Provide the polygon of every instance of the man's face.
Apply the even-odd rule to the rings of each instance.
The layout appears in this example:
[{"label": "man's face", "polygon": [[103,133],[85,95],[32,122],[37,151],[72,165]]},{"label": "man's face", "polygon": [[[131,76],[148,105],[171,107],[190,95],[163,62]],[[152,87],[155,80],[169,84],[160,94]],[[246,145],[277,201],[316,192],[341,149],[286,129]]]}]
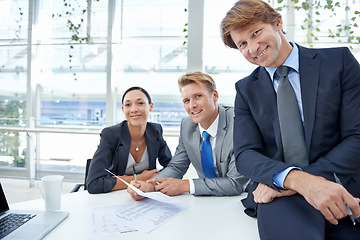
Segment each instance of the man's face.
[{"label": "man's face", "polygon": [[196,83],[191,83],[181,88],[181,95],[185,110],[195,123],[199,123],[206,130],[213,122],[216,118],[218,113],[218,109],[217,104],[218,95],[217,91],[210,92],[204,84],[200,85]]},{"label": "man's face", "polygon": [[285,47],[287,43],[284,36],[281,32],[282,26],[282,22],[280,18],[275,26],[267,23],[261,23],[249,26],[249,27],[242,29],[235,30],[230,32],[232,38],[237,47],[243,55],[249,62],[259,66],[268,67],[277,67],[281,65],[286,59],[290,53]]}]

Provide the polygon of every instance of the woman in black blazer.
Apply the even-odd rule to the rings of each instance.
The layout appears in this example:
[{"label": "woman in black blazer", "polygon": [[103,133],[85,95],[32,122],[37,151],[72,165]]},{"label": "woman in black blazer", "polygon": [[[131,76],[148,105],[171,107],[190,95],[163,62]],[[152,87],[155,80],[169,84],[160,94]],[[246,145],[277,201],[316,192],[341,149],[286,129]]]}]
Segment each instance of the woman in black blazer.
[{"label": "woman in black blazer", "polygon": [[124,92],[122,99],[122,109],[125,115],[126,120],[118,124],[103,129],[100,135],[100,143],[91,161],[86,179],[86,183],[89,193],[102,193],[128,188],[125,184],[104,170],[107,169],[119,176],[124,180],[128,182],[134,179],[132,173],[134,165],[138,180],[146,181],[157,174],[156,165],[156,158],[162,166],[166,167],[172,157],[171,153],[162,135],[163,131],[161,125],[156,123],[147,122],[148,117],[153,108],[153,104],[149,95],[142,87],[133,87]]}]

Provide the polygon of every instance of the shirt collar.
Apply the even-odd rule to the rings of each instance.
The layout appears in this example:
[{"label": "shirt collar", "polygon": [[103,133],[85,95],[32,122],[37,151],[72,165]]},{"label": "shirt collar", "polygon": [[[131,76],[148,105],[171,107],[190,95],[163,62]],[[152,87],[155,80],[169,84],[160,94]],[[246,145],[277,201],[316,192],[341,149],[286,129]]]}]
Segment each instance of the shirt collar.
[{"label": "shirt collar", "polygon": [[[283,65],[286,66],[290,67],[291,69],[297,71],[295,72],[299,73],[299,52],[298,48],[296,44],[292,42],[289,43],[293,46],[293,48],[289,56],[286,60]],[[270,76],[272,81],[273,81],[274,74],[277,69],[277,67],[265,67]]]},{"label": "shirt collar", "polygon": [[212,137],[216,137],[218,127],[219,117],[219,113],[213,123],[209,126],[209,127],[206,131],[205,129],[201,127],[200,123],[198,123],[200,134],[202,137],[202,132],[204,131],[208,132],[211,136]]}]

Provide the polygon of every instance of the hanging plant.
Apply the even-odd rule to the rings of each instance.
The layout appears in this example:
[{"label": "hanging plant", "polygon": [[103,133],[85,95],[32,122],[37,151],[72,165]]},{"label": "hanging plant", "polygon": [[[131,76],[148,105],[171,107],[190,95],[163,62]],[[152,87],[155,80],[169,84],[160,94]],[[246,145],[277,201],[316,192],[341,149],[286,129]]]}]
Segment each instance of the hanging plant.
[{"label": "hanging plant", "polygon": [[[307,1],[291,0],[294,4],[294,8],[299,11],[300,10],[305,10],[305,18],[300,26],[304,31],[308,31],[306,35],[307,39],[306,41],[309,46],[313,48],[312,44],[313,40],[318,41],[319,39],[318,35],[314,33],[327,32],[329,33],[328,37],[336,39],[340,42],[345,42],[353,44],[360,44],[360,36],[354,36],[354,29],[359,27],[356,21],[359,16],[360,16],[360,12],[355,10],[352,13],[350,8],[346,3],[338,1],[326,0],[317,0]],[[344,24],[339,24],[332,28],[325,29],[321,29],[320,24],[321,23],[320,16],[324,14],[328,14],[330,19],[336,17],[339,11],[343,11],[342,8],[345,10],[345,14],[352,15],[348,22]],[[276,10],[282,10],[282,8],[289,7],[284,3],[276,8]],[[283,0],[277,0],[279,4],[283,3]]]},{"label": "hanging plant", "polygon": [[[185,25],[183,29],[183,32],[186,33],[184,43],[183,41],[183,46],[186,45],[188,36],[188,23],[185,23]],[[187,13],[188,9],[187,11],[187,8],[184,8],[184,12]]]},{"label": "hanging plant", "polygon": [[[21,24],[23,20],[23,16],[24,12],[20,6],[16,8],[18,8],[18,16],[17,14],[14,18],[16,19],[14,19],[16,23],[17,27],[15,30],[15,36],[11,42],[12,43],[13,43],[17,40],[20,39],[21,35],[21,32],[22,28]],[[18,2],[15,2],[16,5],[18,5]]]},{"label": "hanging plant", "polygon": [[[84,8],[80,5],[80,0],[63,0],[63,9],[62,13],[51,14],[53,18],[58,17],[66,17],[67,19],[66,26],[70,33],[71,33],[71,37],[69,41],[71,43],[69,46],[69,52],[68,56],[69,68],[72,69],[73,67],[73,57],[74,57],[73,53],[74,45],[77,44],[87,43],[91,43],[91,37],[89,33],[84,34],[87,36],[81,36],[81,30],[85,21],[84,19],[87,13],[88,9]],[[87,7],[89,6],[89,2],[94,1],[98,2],[101,0],[87,0]],[[77,19],[74,17],[76,13],[80,13],[80,19]],[[74,80],[77,80],[75,71],[73,72]]]}]

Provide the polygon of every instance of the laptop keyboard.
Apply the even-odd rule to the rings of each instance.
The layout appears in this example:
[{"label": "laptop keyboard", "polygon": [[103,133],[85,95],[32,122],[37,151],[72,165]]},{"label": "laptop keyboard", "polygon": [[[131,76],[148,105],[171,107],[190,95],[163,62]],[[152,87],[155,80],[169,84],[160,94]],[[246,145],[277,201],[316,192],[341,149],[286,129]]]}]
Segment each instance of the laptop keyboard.
[{"label": "laptop keyboard", "polygon": [[29,214],[19,214],[11,213],[0,219],[0,239],[4,237],[9,234],[16,229],[37,215]]}]

